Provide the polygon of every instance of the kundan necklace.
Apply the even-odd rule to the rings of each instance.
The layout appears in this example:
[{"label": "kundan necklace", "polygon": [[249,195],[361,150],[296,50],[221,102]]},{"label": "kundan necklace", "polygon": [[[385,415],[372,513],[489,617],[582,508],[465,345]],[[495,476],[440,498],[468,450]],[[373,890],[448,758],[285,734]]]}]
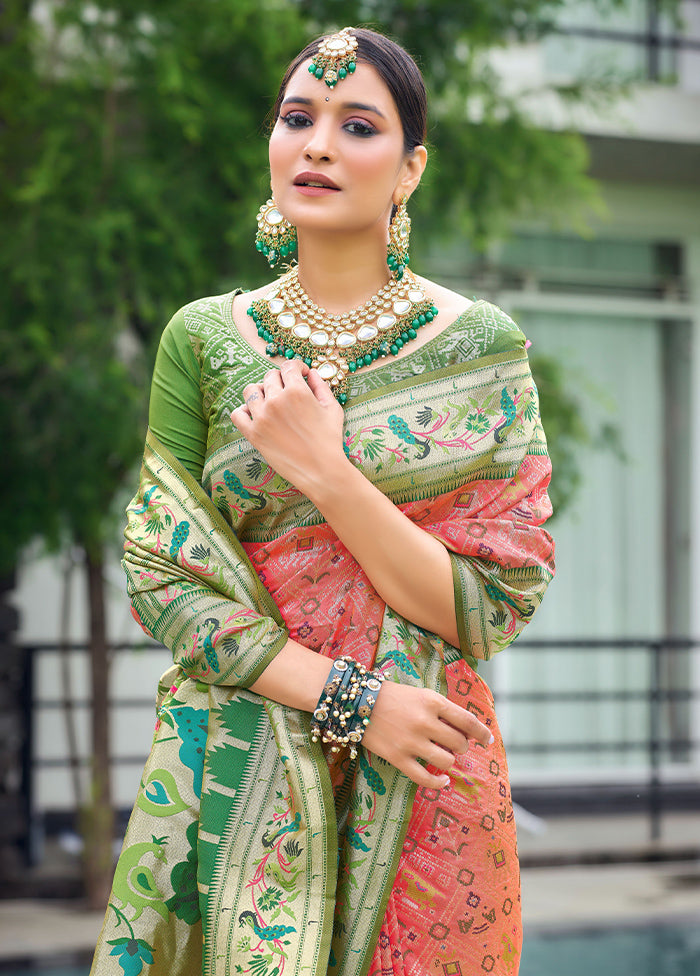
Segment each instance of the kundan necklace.
[{"label": "kundan necklace", "polygon": [[313,302],[299,282],[296,264],[276,282],[264,298],[254,301],[248,310],[257,327],[258,335],[266,340],[266,354],[271,357],[300,358],[308,365],[317,369],[322,378],[327,381],[341,405],[347,401],[347,376],[387,355],[396,356],[405,344],[415,338],[419,329],[438,314],[438,310],[426,296],[415,275],[407,268],[400,281],[392,279],[364,304],[339,315],[330,313]]}]

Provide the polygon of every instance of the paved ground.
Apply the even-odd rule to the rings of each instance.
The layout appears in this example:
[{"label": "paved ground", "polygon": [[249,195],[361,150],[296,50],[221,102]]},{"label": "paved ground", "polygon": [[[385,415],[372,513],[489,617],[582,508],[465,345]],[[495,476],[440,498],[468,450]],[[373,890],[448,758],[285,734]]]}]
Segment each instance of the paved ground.
[{"label": "paved ground", "polygon": [[645,924],[676,919],[696,919],[700,928],[700,862],[672,862],[660,864],[524,869],[522,884],[523,910],[526,931],[545,931],[554,929],[597,928],[615,924]]},{"label": "paved ground", "polygon": [[[548,867],[525,866],[523,872],[523,908],[526,932],[608,926],[612,924],[641,924],[670,919],[696,919],[700,927],[700,858],[687,859],[665,860],[658,863],[626,863]],[[668,816],[661,841],[649,845],[646,823],[628,816],[608,818],[560,818],[543,825],[531,820],[529,831],[524,828],[527,818],[521,815],[520,843],[524,864],[571,860],[595,850],[616,859],[643,849],[668,859],[675,849],[687,851],[692,843],[700,853],[700,814]],[[86,912],[77,901],[20,899],[0,901],[0,961],[89,951],[95,944],[102,921],[102,913]],[[52,871],[65,871],[69,865],[55,856]],[[64,851],[64,859],[76,856]]]}]

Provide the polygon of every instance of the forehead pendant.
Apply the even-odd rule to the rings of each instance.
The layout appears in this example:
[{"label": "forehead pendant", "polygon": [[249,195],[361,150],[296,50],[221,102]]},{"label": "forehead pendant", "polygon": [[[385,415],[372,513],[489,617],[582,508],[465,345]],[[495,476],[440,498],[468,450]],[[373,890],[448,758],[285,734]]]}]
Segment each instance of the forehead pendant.
[{"label": "forehead pendant", "polygon": [[309,73],[314,75],[319,80],[323,79],[329,88],[333,88],[338,82],[354,72],[356,68],[356,54],[358,46],[357,39],[349,32],[353,29],[348,27],[337,33],[326,38],[320,43],[318,51],[309,67]]}]

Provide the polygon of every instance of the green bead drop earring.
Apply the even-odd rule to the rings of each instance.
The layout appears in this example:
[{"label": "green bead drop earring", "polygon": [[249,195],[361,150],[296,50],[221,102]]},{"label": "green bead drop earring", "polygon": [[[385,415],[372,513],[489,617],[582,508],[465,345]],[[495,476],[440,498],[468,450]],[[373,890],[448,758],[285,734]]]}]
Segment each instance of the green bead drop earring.
[{"label": "green bead drop earring", "polygon": [[257,231],[255,241],[256,250],[266,257],[270,267],[274,268],[281,259],[291,257],[297,249],[297,240],[296,229],[280,212],[271,197],[261,207],[257,215]]},{"label": "green bead drop earring", "polygon": [[390,223],[387,263],[395,280],[401,280],[405,269],[409,263],[409,242],[411,226],[411,221],[406,208],[408,197],[403,196]]}]

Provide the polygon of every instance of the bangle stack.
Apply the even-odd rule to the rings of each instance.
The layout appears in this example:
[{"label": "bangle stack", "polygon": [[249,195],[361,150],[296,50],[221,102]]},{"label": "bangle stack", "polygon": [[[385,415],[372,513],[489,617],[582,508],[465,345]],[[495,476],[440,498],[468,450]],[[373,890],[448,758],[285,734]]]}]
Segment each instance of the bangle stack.
[{"label": "bangle stack", "polygon": [[357,756],[357,747],[361,742],[370,720],[371,713],[385,677],[379,671],[369,671],[362,665],[347,657],[341,657],[334,661],[319,701],[313,713],[312,741],[317,742],[332,743],[331,752],[338,752],[341,747],[349,746],[351,759]]}]

